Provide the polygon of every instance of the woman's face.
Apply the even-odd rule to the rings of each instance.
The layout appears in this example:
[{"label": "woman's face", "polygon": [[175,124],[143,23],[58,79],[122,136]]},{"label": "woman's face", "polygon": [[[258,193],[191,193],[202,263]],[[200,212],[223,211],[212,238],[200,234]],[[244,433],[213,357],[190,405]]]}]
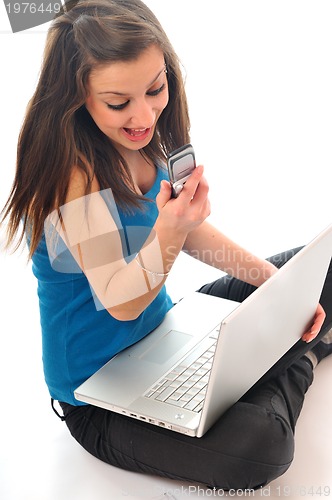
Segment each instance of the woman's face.
[{"label": "woman's face", "polygon": [[89,94],[86,100],[86,108],[100,130],[110,138],[119,151],[123,153],[128,150],[135,151],[141,149],[149,143],[153,136],[157,122],[168,101],[168,88],[164,57],[162,52],[157,46],[151,46],[142,53],[137,60],[126,62],[115,62],[91,72],[88,83]]}]

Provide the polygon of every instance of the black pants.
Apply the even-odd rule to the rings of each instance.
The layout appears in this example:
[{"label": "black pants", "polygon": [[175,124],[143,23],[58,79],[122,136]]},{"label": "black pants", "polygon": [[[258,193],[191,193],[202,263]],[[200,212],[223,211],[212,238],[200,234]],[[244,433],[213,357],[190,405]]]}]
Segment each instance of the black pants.
[{"label": "black pants", "polygon": [[[93,455],[114,466],[133,471],[147,473],[193,483],[198,483],[227,490],[236,489],[257,488],[268,483],[285,472],[292,462],[294,449],[294,427],[302,407],[305,394],[313,379],[312,365],[304,355],[326,332],[332,323],[332,274],[330,266],[320,301],[328,315],[319,336],[310,344],[300,341],[252,388],[232,407],[228,410],[202,438],[194,438],[183,435],[89,405],[76,407],[61,402],[68,428],[76,440]],[[235,279],[226,276],[201,288],[200,292],[242,301],[253,291],[254,287]],[[268,259],[280,267],[299,249],[295,249]]]}]

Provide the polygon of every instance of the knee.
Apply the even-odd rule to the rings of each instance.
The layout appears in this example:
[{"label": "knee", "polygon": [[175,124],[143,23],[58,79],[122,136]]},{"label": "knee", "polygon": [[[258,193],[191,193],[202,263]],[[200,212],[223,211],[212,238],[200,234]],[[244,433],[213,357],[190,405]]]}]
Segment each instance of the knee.
[{"label": "knee", "polygon": [[264,408],[257,407],[249,404],[245,416],[246,427],[243,433],[243,439],[245,446],[244,453],[248,453],[248,457],[260,463],[278,467],[282,467],[291,463],[294,453],[294,437],[292,429],[286,419],[279,415]]},{"label": "knee", "polygon": [[[283,417],[258,406],[242,402],[235,405],[224,415],[223,424],[228,431],[227,449],[222,450],[227,454],[222,459],[223,464],[220,468],[221,475],[230,479],[222,486],[226,489],[256,489],[270,482],[283,474],[289,467],[292,461],[294,453],[294,437],[291,427]],[[223,475],[225,464],[228,473]]]}]

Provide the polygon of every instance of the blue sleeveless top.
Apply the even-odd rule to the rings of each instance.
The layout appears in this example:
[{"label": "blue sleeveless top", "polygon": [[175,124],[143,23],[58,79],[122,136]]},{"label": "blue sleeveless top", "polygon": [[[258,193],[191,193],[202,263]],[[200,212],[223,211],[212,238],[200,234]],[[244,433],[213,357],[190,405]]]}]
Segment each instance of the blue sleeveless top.
[{"label": "blue sleeveless top", "polygon": [[[88,281],[73,259],[68,269],[57,270],[56,265],[51,264],[44,235],[32,258],[32,270],[38,281],[38,291],[42,336],[42,350],[45,379],[52,398],[74,405],[84,404],[75,399],[73,393],[76,388],[117,353],[141,339],[159,325],[173,304],[164,286],[151,304],[133,321],[120,321],[112,317],[105,309],[97,307]],[[125,240],[129,228],[135,229],[141,236],[142,245],[155,222],[158,212],[155,200],[160,188],[160,181],[167,178],[167,173],[158,167],[155,183],[151,189],[145,196],[154,201],[142,201],[144,210],[128,215],[118,210],[123,230],[122,240]],[[136,244],[140,243],[136,236]]]}]

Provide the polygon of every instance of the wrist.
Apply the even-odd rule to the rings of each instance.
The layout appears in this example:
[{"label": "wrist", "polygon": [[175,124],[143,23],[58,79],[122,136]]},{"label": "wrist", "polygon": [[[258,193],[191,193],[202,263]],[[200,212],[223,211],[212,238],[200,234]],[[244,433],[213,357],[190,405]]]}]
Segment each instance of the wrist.
[{"label": "wrist", "polygon": [[165,228],[157,219],[154,229],[156,236],[158,240],[163,259],[165,272],[169,272],[173,264],[184,245],[187,235],[169,228]]},{"label": "wrist", "polygon": [[262,284],[275,274],[278,270],[278,268],[267,260],[265,260],[263,264],[262,271],[261,283],[258,284]]}]

